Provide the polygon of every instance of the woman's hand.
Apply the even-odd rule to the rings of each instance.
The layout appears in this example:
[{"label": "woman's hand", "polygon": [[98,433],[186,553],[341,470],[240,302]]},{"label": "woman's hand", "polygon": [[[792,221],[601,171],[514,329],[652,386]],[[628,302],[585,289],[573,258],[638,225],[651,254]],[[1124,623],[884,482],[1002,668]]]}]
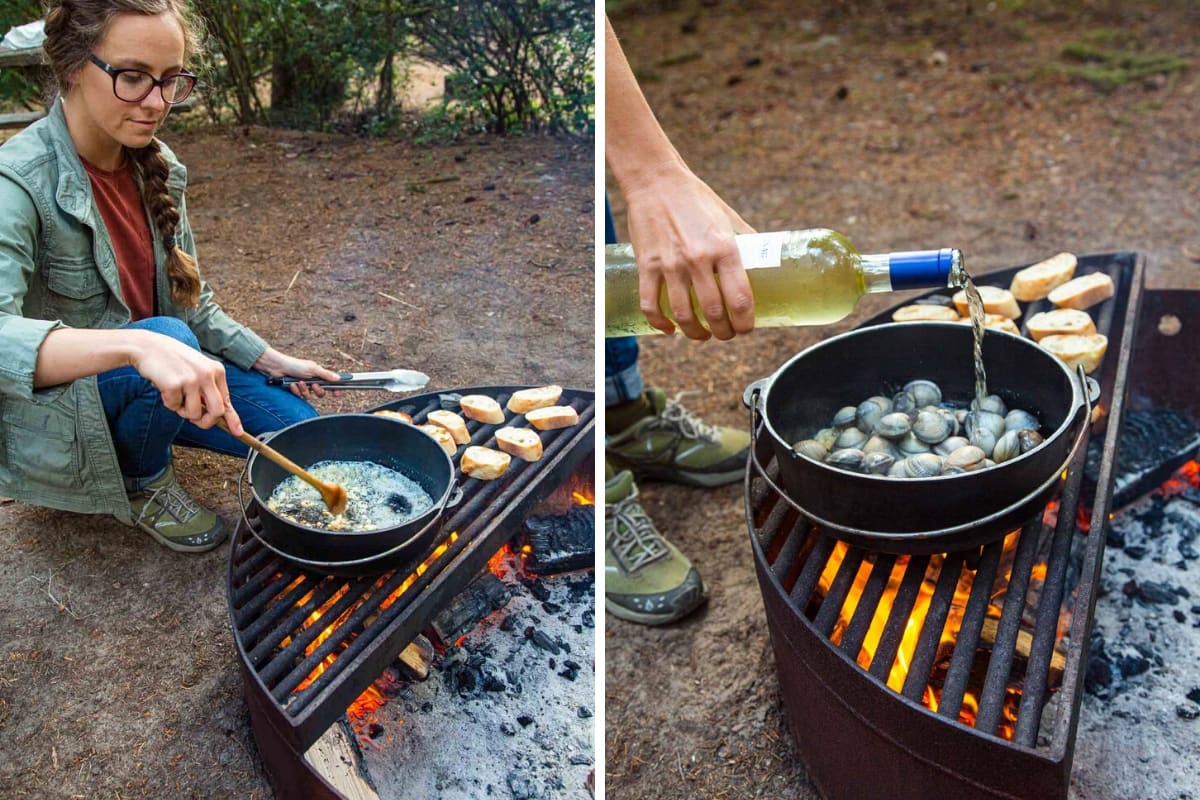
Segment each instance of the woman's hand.
[{"label": "woman's hand", "polygon": [[691,339],[706,340],[711,335],[698,320],[692,306],[691,292],[713,335],[722,340],[754,329],[754,300],[734,240],[734,234],[754,232],[737,213],[689,169],[660,126],[642,92],[606,16],[605,66],[606,94],[606,159],[628,205],[628,224],[639,273],[640,306],[650,325],[669,334],[676,328],[659,307],[662,286],[666,286],[670,308],[680,329]]},{"label": "woman's hand", "polygon": [[[326,381],[339,381],[339,374],[321,366],[312,360],[302,359],[287,355],[269,347],[254,364],[252,368],[273,377],[313,378]],[[322,386],[312,386],[302,381],[291,385],[292,393],[310,402],[316,397],[323,397],[326,392]]]},{"label": "woman's hand", "polygon": [[231,402],[223,364],[172,338],[148,331],[128,331],[134,335],[130,364],[159,390],[164,406],[201,428],[210,428],[220,420],[224,420],[226,427],[236,436],[243,432],[242,424]]},{"label": "woman's hand", "polygon": [[680,162],[665,164],[640,183],[623,191],[627,202],[629,231],[638,265],[641,309],[651,325],[669,334],[675,327],[659,307],[661,287],[665,284],[672,313],[680,329],[691,339],[704,340],[711,336],[695,315],[691,300],[692,291],[712,335],[725,341],[754,328],[754,298],[733,238],[736,233],[753,233],[753,229],[714,192]]}]

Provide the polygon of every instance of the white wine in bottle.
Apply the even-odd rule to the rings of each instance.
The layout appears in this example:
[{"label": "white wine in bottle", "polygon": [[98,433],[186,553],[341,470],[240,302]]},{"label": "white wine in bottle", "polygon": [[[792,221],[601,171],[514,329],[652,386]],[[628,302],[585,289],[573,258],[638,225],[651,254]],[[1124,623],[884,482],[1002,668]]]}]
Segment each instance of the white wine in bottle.
[{"label": "white wine in bottle", "polygon": [[[965,278],[961,251],[950,249],[860,255],[843,235],[825,228],[796,231],[738,235],[736,241],[754,295],[756,327],[772,327],[829,324],[848,316],[863,294],[898,290],[963,285]],[[637,266],[631,244],[606,245],[605,274],[606,337],[655,334],[661,332],[650,326],[640,308]],[[664,286],[659,301],[666,316],[673,318]],[[704,321],[693,293],[692,302],[697,318]]]}]

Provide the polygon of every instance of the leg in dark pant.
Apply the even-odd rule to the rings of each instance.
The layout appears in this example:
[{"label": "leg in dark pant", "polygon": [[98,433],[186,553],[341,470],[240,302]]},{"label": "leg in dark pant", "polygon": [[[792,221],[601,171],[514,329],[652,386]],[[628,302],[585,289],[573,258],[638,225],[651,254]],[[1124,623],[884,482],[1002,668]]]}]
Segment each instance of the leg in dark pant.
[{"label": "leg in dark pant", "polygon": [[[128,491],[137,491],[161,476],[170,462],[170,445],[175,444],[204,448],[228,455],[244,457],[247,447],[219,428],[201,429],[164,406],[159,391],[131,366],[101,373],[98,377],[101,396]],[[247,431],[254,435],[275,430],[318,414],[311,406],[285,389],[267,385],[265,376],[224,363],[231,400]],[[168,317],[154,317],[131,323],[127,328],[154,331],[199,350],[195,336],[182,320]]]}]

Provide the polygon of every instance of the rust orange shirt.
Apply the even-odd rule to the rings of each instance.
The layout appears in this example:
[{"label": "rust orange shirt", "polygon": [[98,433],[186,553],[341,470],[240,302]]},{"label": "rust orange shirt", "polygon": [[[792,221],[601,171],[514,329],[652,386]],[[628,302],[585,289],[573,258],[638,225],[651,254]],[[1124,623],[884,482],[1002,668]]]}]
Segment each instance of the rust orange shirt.
[{"label": "rust orange shirt", "polygon": [[96,204],[109,235],[118,266],[121,291],[133,321],[153,316],[155,309],[155,266],[152,236],[139,188],[129,159],[115,171],[106,171],[80,158],[90,180]]}]

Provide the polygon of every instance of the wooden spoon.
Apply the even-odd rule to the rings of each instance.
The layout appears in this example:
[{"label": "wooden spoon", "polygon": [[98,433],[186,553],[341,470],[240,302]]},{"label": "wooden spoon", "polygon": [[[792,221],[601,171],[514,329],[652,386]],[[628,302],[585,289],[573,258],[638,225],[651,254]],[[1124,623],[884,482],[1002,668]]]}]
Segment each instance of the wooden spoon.
[{"label": "wooden spoon", "polygon": [[[241,436],[236,436],[240,441],[289,472],[299,477],[317,489],[330,512],[336,516],[346,511],[348,499],[346,489],[340,485],[322,481],[271,447],[252,435],[244,432]],[[217,424],[232,435],[222,419]]]}]

